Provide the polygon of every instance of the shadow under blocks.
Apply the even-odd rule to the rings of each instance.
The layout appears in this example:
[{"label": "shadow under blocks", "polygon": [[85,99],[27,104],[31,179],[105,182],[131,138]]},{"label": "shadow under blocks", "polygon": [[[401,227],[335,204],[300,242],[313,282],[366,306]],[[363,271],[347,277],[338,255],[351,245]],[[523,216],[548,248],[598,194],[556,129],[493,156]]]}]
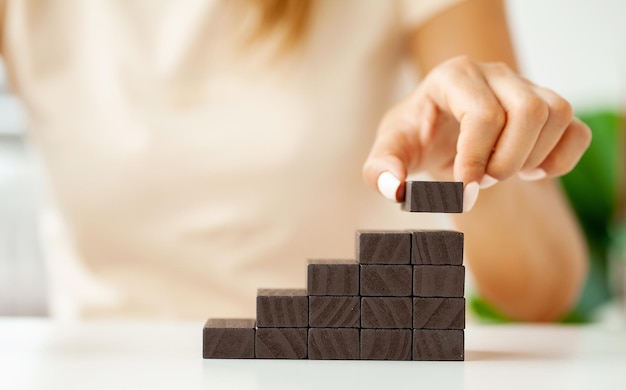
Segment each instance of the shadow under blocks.
[{"label": "shadow under blocks", "polygon": [[[461,232],[438,230],[401,231],[356,231],[356,260],[308,260],[306,289],[258,289],[256,319],[208,319],[203,330],[203,358],[208,359],[287,359],[464,361],[465,304],[464,293],[465,269],[463,263],[464,236]],[[460,182],[415,182],[406,182],[405,201],[400,208],[410,212],[462,212],[463,186]]]}]

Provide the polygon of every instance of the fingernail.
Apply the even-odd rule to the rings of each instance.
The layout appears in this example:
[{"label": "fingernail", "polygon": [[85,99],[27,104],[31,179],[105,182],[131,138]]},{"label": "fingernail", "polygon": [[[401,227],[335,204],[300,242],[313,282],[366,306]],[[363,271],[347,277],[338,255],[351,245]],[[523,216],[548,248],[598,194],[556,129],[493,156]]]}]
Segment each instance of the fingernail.
[{"label": "fingernail", "polygon": [[535,181],[540,180],[546,177],[547,173],[543,169],[539,168],[527,171],[521,171],[518,173],[518,177],[522,180],[527,181]]},{"label": "fingernail", "polygon": [[463,212],[469,212],[474,206],[477,200],[479,193],[480,188],[478,182],[471,182],[467,184],[464,190],[463,201]]},{"label": "fingernail", "polygon": [[379,192],[386,198],[393,201],[397,201],[397,193],[401,183],[399,179],[395,177],[391,172],[385,171],[379,175],[377,185]]},{"label": "fingernail", "polygon": [[485,174],[481,180],[480,183],[480,189],[485,189],[490,187],[498,183],[498,180],[493,177],[489,175]]}]

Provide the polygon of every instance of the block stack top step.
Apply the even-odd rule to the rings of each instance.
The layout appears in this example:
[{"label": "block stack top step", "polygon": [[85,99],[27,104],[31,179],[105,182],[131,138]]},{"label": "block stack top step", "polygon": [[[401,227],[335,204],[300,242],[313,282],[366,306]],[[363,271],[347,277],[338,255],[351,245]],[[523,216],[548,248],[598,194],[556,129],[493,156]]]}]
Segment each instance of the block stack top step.
[{"label": "block stack top step", "polygon": [[407,231],[378,231],[362,230],[356,232],[356,253],[358,264],[375,264],[382,265],[405,264],[410,264],[411,260],[411,233]]},{"label": "block stack top step", "polygon": [[460,232],[448,230],[416,230],[411,232],[412,239],[411,242],[411,263],[417,265],[462,265],[463,261],[464,245],[464,234]]}]

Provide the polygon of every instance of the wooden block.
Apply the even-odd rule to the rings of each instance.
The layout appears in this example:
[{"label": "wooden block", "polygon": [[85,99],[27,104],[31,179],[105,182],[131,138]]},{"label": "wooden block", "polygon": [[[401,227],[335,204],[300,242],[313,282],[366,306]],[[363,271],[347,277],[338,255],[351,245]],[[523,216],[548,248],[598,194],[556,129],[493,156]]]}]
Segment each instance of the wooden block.
[{"label": "wooden block", "polygon": [[402,232],[382,231],[378,232],[372,231],[358,231],[356,240],[357,248],[357,261],[361,264],[409,264],[411,257],[411,232]]},{"label": "wooden block", "polygon": [[411,360],[412,352],[412,334],[410,329],[361,329],[361,360]]},{"label": "wooden block", "polygon": [[411,296],[412,292],[412,274],[411,265],[360,265],[360,295],[365,296]]},{"label": "wooden block", "polygon": [[411,328],[412,324],[412,303],[410,297],[361,297],[361,328]]},{"label": "wooden block", "polygon": [[308,355],[309,359],[337,360],[337,359],[350,360],[358,360],[360,357],[360,333],[359,329],[342,328],[310,328],[308,338]]},{"label": "wooden block", "polygon": [[411,232],[412,237],[411,256],[411,263],[421,265],[462,265],[463,261],[464,238],[464,234],[460,232],[439,230],[438,231],[421,230]]},{"label": "wooden block", "polygon": [[463,183],[459,182],[439,182],[417,181],[407,181],[405,184],[405,197],[402,203],[402,210],[412,212],[451,213],[461,213],[463,210]]},{"label": "wooden block", "polygon": [[257,296],[257,327],[308,327],[308,298],[304,289],[259,289]]},{"label": "wooden block", "polygon": [[357,263],[352,260],[309,260],[307,267],[307,293],[309,296],[316,295],[358,295],[359,289],[359,268]]},{"label": "wooden block", "polygon": [[357,296],[309,296],[309,327],[332,328],[360,328],[360,298]]},{"label": "wooden block", "polygon": [[432,361],[460,361],[464,360],[464,330],[433,330],[415,329],[413,332],[413,360]]},{"label": "wooden block", "polygon": [[307,338],[308,328],[257,328],[256,333],[255,352],[256,358],[269,359],[307,359]]},{"label": "wooden block", "polygon": [[420,329],[465,329],[465,298],[427,298],[415,297],[413,300],[413,328]]},{"label": "wooden block", "polygon": [[203,331],[203,358],[208,359],[243,359],[255,357],[255,319],[209,319],[205,324]]},{"label": "wooden block", "polygon": [[463,297],[464,293],[465,266],[443,266],[421,265],[415,265],[413,272],[413,295],[417,297]]}]

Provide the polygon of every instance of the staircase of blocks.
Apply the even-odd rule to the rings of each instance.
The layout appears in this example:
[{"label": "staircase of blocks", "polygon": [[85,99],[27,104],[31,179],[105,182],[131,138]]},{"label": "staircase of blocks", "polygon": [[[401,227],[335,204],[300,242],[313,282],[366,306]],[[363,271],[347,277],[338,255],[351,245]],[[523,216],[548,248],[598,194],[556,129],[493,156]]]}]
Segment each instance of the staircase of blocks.
[{"label": "staircase of blocks", "polygon": [[[356,260],[309,260],[307,266],[307,289],[258,289],[256,319],[208,319],[203,329],[203,359],[278,359],[455,361],[464,360],[465,301],[464,296],[465,269],[463,265],[464,236],[461,232],[441,230],[416,230],[412,231],[356,231]],[[410,182],[405,182],[405,198],[401,209],[410,212],[462,213],[463,185],[457,182]]]}]

